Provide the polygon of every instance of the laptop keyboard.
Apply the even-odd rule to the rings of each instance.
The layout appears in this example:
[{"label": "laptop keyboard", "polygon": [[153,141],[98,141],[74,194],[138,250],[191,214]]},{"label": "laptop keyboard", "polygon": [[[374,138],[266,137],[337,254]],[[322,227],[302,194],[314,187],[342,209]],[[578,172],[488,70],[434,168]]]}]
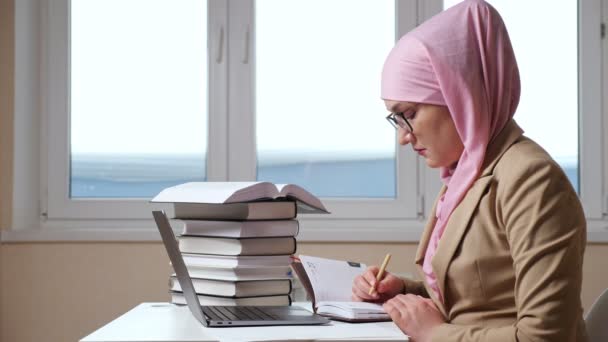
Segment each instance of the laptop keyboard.
[{"label": "laptop keyboard", "polygon": [[267,312],[263,308],[252,306],[205,306],[205,312],[215,320],[237,320],[242,321],[257,320],[276,320],[280,318]]}]

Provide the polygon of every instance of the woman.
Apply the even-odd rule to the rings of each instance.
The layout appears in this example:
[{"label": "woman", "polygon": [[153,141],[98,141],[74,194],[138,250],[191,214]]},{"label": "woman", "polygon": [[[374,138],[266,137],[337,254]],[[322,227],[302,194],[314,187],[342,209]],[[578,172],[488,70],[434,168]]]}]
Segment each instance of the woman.
[{"label": "woman", "polygon": [[377,290],[368,296],[368,290],[374,285],[378,267],[371,267],[353,283],[354,300],[382,302],[395,323],[415,341],[586,341],[586,336],[580,299],[583,255],[586,241],[586,222],[578,197],[562,170],[541,147],[526,137],[512,118],[519,102],[520,88],[518,68],[506,29],[499,14],[482,0],[469,0],[442,12],[403,37],[387,57],[382,76],[382,97],[390,114],[387,118],[398,128],[398,140],[401,145],[411,144],[413,149],[423,157],[429,167],[440,168],[444,184],[422,236],[415,261],[422,281],[400,279],[389,273],[377,285]]}]

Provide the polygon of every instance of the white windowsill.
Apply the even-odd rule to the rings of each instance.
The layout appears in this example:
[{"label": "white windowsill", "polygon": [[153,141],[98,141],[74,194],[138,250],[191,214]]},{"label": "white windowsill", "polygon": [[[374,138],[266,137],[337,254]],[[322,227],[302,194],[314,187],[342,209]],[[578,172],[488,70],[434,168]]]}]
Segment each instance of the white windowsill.
[{"label": "white windowsill", "polygon": [[[152,228],[119,228],[115,227],[97,228],[46,228],[38,228],[0,231],[0,243],[46,242],[160,242],[160,236],[157,230]],[[301,229],[297,239],[302,242],[385,242],[414,243],[418,242],[423,228],[422,224],[415,224],[408,229],[392,227],[375,228],[371,227],[358,227],[337,229],[333,227]],[[608,243],[608,221],[588,221],[587,238],[589,243]]]},{"label": "white windowsill", "polygon": [[[8,230],[0,231],[0,243],[42,242],[73,242],[77,241],[88,242],[160,242],[160,236],[157,230],[149,229],[123,229],[119,230],[110,228],[100,229],[40,229]],[[307,242],[418,242],[421,233],[414,231],[406,232],[391,229],[369,229],[342,231],[337,231],[333,229],[320,229],[318,230],[300,232],[297,237],[298,241]],[[608,233],[606,237],[608,242]]]}]

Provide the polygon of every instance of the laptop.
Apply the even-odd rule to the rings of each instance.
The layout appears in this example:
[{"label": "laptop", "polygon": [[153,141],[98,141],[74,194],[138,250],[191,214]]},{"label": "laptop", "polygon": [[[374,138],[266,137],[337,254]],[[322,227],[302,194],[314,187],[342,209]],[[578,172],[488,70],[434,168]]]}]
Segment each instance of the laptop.
[{"label": "laptop", "polygon": [[178,244],[166,214],[162,211],[152,211],[155,221],[183,292],[188,307],[196,319],[206,327],[254,326],[289,325],[318,325],[328,323],[328,319],[313,313],[303,308],[292,306],[202,306],[199,301],[178,246]]}]

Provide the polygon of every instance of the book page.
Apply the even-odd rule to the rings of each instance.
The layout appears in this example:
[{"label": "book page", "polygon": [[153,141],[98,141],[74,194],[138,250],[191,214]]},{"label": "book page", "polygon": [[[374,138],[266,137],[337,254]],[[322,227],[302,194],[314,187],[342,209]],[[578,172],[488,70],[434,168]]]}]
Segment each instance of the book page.
[{"label": "book page", "polygon": [[268,182],[256,182],[249,186],[244,187],[238,190],[231,196],[226,200],[226,203],[245,202],[261,200],[271,200],[275,199],[280,196],[276,186],[272,183]]},{"label": "book page", "polygon": [[335,301],[346,302],[351,301],[351,296],[352,286],[354,278],[365,270],[366,265],[352,262],[301,255],[299,257],[311,283],[315,297],[315,302],[328,301]]},{"label": "book page", "polygon": [[302,187],[295,184],[276,184],[276,187],[280,195],[285,197],[294,199],[298,201],[298,213],[328,213],[328,211],[323,204],[319,198]]},{"label": "book page", "polygon": [[228,203],[230,198],[236,193],[243,193],[251,195],[251,190],[243,190],[246,189],[256,189],[255,185],[260,182],[190,182],[167,188],[162,191],[150,201],[153,202],[180,203]]}]

